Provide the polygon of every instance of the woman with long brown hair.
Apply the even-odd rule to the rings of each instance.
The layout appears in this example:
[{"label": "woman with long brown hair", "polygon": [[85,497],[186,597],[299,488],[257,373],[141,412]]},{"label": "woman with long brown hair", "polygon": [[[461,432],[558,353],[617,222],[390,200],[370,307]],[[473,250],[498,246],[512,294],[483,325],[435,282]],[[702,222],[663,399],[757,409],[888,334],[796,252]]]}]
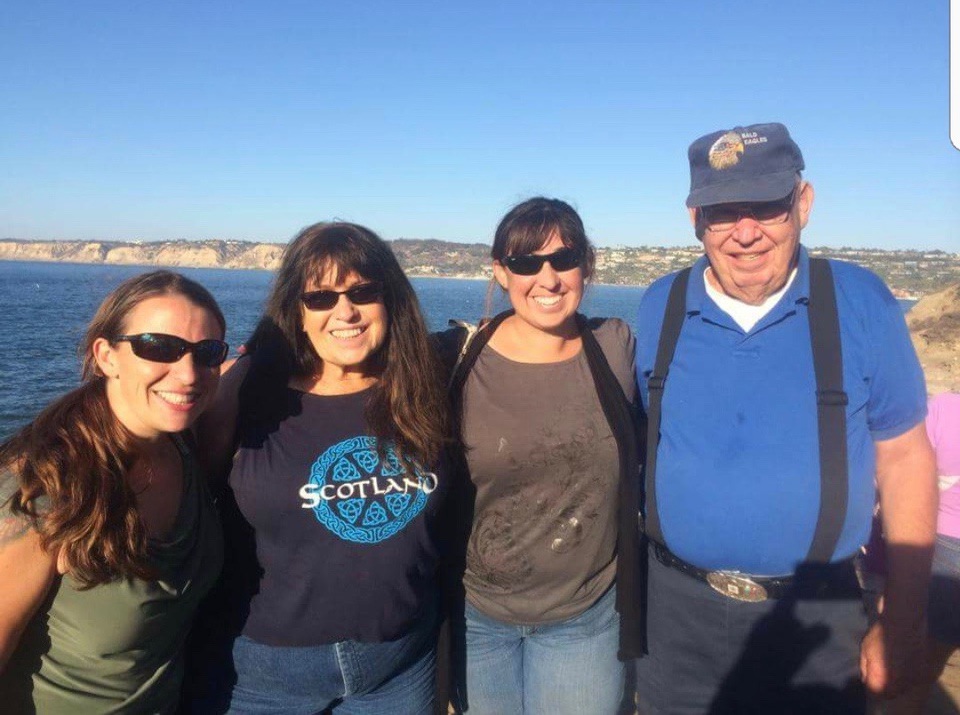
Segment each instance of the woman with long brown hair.
[{"label": "woman with long brown hair", "polygon": [[[332,706],[334,713],[424,714],[432,707],[434,682],[438,548],[435,525],[447,480],[439,466],[446,425],[445,400],[436,362],[413,289],[386,243],[368,229],[351,223],[321,223],[306,228],[287,246],[261,320],[242,357],[225,373],[214,410],[202,421],[201,436],[212,457],[230,476],[222,503],[229,550],[223,593],[210,610],[226,620],[223,654],[205,657],[189,694],[192,710],[199,713],[315,713]],[[229,666],[219,673],[209,672],[222,662]]]},{"label": "woman with long brown hair", "polygon": [[224,317],[212,296],[201,285],[170,271],[157,271],[126,280],[103,300],[82,342],[83,383],[55,402],[0,447],[0,702],[5,712],[28,713],[142,712],[169,713],[175,710],[182,676],[182,648],[193,613],[219,572],[223,546],[212,503],[198,470],[187,430],[213,397],[226,351]]}]

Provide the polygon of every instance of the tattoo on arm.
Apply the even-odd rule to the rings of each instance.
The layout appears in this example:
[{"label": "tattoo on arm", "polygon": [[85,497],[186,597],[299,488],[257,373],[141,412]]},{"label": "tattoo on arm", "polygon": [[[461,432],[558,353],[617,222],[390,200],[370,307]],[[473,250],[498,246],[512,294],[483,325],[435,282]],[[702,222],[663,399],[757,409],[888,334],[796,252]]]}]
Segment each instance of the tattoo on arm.
[{"label": "tattoo on arm", "polygon": [[[23,537],[33,526],[33,520],[29,515],[13,510],[13,502],[19,491],[19,482],[11,468],[1,468],[0,473],[0,548],[9,543]],[[34,502],[34,508],[47,509],[48,501],[45,495],[40,495]]]},{"label": "tattoo on arm", "polygon": [[0,513],[0,547],[22,537],[32,527],[29,519],[20,515],[12,514],[8,511],[4,509],[5,513]]}]

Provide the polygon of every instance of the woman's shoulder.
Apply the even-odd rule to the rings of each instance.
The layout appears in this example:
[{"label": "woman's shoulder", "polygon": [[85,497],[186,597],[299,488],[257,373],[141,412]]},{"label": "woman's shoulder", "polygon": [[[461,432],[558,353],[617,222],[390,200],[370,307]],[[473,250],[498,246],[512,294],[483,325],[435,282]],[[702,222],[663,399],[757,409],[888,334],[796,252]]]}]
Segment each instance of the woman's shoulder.
[{"label": "woman's shoulder", "polygon": [[587,319],[587,324],[604,351],[609,356],[611,352],[621,351],[626,352],[634,352],[635,340],[632,330],[623,319],[611,317],[594,317]]},{"label": "woman's shoulder", "polygon": [[[20,486],[20,480],[13,466],[0,467],[0,546],[24,535],[32,528],[33,522],[30,516],[19,508],[21,491]],[[34,499],[30,509],[39,516],[49,511],[49,501],[46,496],[42,495]]]},{"label": "woman's shoulder", "polygon": [[450,326],[446,330],[430,333],[430,339],[435,349],[440,356],[444,360],[457,355],[470,332],[471,328],[476,328],[470,324],[459,321],[450,320]]},{"label": "woman's shoulder", "polygon": [[632,400],[635,390],[635,369],[634,365],[636,344],[634,336],[628,324],[620,318],[608,318],[599,317],[587,319],[587,324],[592,332],[625,393],[628,399]]},{"label": "woman's shoulder", "polygon": [[446,330],[432,333],[430,337],[432,345],[442,367],[444,380],[449,380],[462,359],[469,342],[478,331],[479,326],[464,321],[449,320],[450,327]]}]

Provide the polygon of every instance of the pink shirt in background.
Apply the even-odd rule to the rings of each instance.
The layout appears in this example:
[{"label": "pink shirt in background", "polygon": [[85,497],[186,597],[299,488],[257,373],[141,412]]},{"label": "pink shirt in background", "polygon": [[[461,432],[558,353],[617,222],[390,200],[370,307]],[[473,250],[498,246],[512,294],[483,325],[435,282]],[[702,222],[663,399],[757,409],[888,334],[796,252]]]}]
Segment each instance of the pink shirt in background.
[{"label": "pink shirt in background", "polygon": [[940,504],[937,529],[938,533],[960,539],[960,393],[942,393],[929,400],[926,424],[927,433],[936,453],[937,469],[940,488]]}]

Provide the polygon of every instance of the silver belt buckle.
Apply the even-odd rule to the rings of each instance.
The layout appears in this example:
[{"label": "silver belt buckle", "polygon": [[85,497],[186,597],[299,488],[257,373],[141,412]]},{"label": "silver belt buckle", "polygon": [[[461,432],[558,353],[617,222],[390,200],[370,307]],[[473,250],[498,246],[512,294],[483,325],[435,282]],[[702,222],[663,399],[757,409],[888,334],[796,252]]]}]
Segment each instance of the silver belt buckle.
[{"label": "silver belt buckle", "polygon": [[766,589],[761,585],[750,579],[732,572],[714,571],[707,574],[706,579],[711,588],[723,595],[736,600],[748,602],[761,602],[767,600],[768,596]]}]

